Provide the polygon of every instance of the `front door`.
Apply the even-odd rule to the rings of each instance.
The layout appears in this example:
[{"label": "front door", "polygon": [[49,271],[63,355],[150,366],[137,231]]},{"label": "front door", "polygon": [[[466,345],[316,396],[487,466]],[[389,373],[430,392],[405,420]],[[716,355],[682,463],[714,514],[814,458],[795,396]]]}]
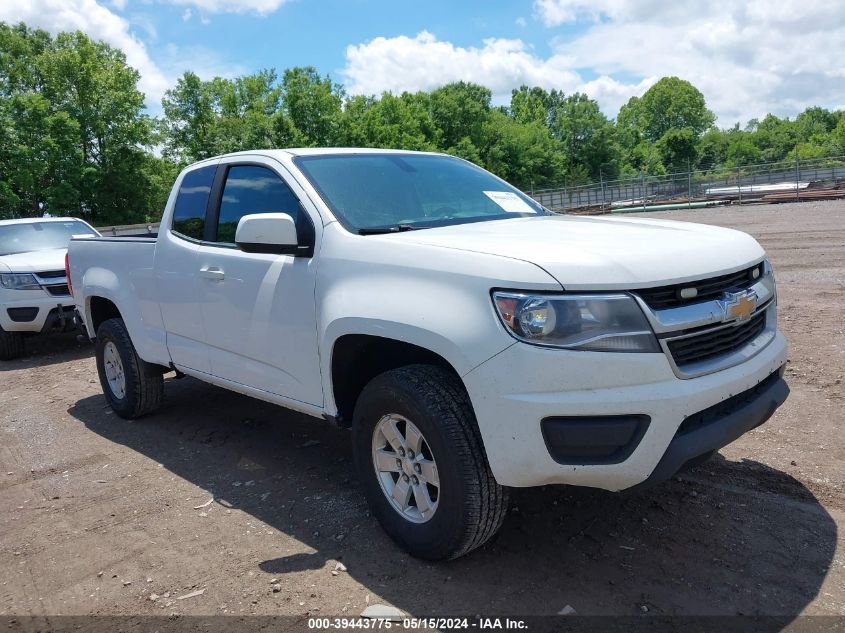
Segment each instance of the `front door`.
[{"label": "front door", "polygon": [[199,279],[200,303],[213,375],[297,401],[320,406],[323,402],[316,334],[315,276],[316,261],[310,256],[279,255],[243,252],[233,244],[238,221],[246,214],[287,212],[294,218],[301,242],[314,239],[314,225],[292,189],[281,176],[281,166],[270,159],[255,159],[248,164],[235,163],[221,164],[219,168],[225,171],[218,206],[210,215],[218,223],[212,239],[199,246],[196,269]]}]

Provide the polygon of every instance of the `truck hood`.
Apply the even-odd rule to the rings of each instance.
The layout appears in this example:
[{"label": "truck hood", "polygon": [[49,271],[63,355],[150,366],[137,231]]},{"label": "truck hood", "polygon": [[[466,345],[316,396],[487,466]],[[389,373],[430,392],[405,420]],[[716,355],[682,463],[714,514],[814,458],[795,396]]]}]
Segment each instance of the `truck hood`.
[{"label": "truck hood", "polygon": [[29,273],[64,270],[65,264],[64,260],[67,248],[45,250],[29,252],[0,256],[0,272]]},{"label": "truck hood", "polygon": [[534,263],[547,271],[565,288],[579,290],[630,289],[688,281],[733,272],[760,261],[764,255],[763,249],[751,236],[735,230],[687,222],[646,219],[571,216],[561,215],[491,221],[420,230],[386,236],[384,238],[509,257]]}]

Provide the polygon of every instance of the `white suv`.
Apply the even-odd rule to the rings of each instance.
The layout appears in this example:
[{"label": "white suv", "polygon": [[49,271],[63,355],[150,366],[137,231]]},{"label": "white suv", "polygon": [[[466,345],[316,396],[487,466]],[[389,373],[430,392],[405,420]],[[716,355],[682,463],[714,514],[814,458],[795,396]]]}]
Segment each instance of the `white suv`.
[{"label": "white suv", "polygon": [[0,221],[0,360],[10,360],[24,354],[24,336],[71,330],[74,323],[74,304],[69,292],[65,269],[65,257],[69,240],[74,236],[98,236],[96,230],[82,220],[71,218],[29,218]]}]

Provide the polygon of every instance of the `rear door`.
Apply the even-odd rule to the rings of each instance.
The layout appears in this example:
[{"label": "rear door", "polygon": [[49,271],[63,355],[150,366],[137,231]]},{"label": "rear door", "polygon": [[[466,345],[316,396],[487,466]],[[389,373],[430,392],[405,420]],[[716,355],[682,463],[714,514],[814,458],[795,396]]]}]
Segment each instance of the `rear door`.
[{"label": "rear door", "polygon": [[[301,402],[320,406],[323,402],[316,333],[315,278],[316,264],[312,256],[314,247],[316,210],[313,219],[302,203],[311,206],[304,193],[279,163],[270,158],[254,157],[247,162],[235,158],[222,161],[217,175],[220,191],[208,219],[215,224],[210,240],[200,245],[196,270],[200,278],[199,291],[212,372],[215,376]],[[233,244],[238,221],[246,214],[287,212],[295,219],[301,247],[310,246],[301,256],[242,252]]]},{"label": "rear door", "polygon": [[209,374],[211,369],[200,303],[197,257],[200,245],[206,236],[209,200],[217,168],[215,163],[186,172],[181,181],[175,201],[170,226],[160,226],[156,249],[155,262],[156,290],[158,295],[167,338],[167,347],[174,365]]}]

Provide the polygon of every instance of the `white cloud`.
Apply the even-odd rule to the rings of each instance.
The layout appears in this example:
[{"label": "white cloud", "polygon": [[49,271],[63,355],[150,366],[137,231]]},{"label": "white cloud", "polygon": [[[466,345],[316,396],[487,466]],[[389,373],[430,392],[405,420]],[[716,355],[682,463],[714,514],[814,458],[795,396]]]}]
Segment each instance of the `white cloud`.
[{"label": "white cloud", "polygon": [[267,15],[279,9],[288,0],[165,0],[171,4],[192,6],[202,11],[209,13],[254,13],[260,15]]},{"label": "white cloud", "polygon": [[523,27],[527,26],[527,22],[525,18],[521,16],[517,18],[516,17],[515,24],[518,26]]},{"label": "white cloud", "polygon": [[146,39],[154,41],[158,38],[158,32],[155,23],[149,14],[141,13],[134,13],[127,17],[131,27],[140,29],[146,35]]},{"label": "white cloud", "polygon": [[496,103],[508,103],[512,89],[524,84],[569,92],[582,91],[599,101],[608,113],[614,115],[619,106],[633,94],[642,94],[654,80],[650,79],[627,84],[606,76],[586,82],[575,69],[575,60],[566,54],[555,54],[546,59],[539,57],[520,39],[485,39],[481,48],[464,48],[440,40],[424,30],[413,38],[402,36],[391,38],[380,37],[366,43],[348,47],[346,51],[347,64],[342,73],[347,81],[347,90],[353,94],[379,94],[384,91],[400,92],[432,89],[449,82],[462,80],[475,82],[491,88]]},{"label": "white cloud", "polygon": [[[10,23],[25,22],[30,26],[44,29],[53,34],[63,31],[81,31],[94,39],[102,40],[125,52],[128,64],[140,72],[139,89],[144,93],[146,106],[152,114],[158,114],[161,109],[160,103],[165,91],[176,83],[177,78],[186,70],[191,70],[205,80],[217,76],[230,77],[245,73],[250,70],[240,65],[226,62],[215,51],[202,47],[191,46],[187,47],[168,44],[156,47],[156,61],[152,59],[145,44],[130,30],[130,20],[117,15],[96,0],[27,0],[13,4],[0,0],[0,20]],[[156,38],[155,26],[142,15],[134,15],[131,19],[131,24],[138,26],[151,40]],[[227,3],[236,4],[270,5],[270,1],[254,0],[250,3]],[[192,10],[187,7],[186,15]]]},{"label": "white cloud", "polygon": [[[438,39],[424,30],[416,36],[381,37],[347,48],[343,73],[351,93],[378,94],[385,90],[394,91],[428,89],[456,80],[473,81],[491,87],[498,102],[507,101],[511,89],[524,83],[571,92],[581,91],[598,100],[604,112],[613,117],[628,98],[641,94],[661,76],[675,75],[690,81],[703,92],[720,125],[728,126],[770,113],[792,117],[812,104],[833,108],[845,103],[845,72],[837,61],[845,57],[845,4],[819,0],[725,0],[716,4],[691,0],[534,0],[534,15],[550,28],[552,53],[540,57],[521,39],[487,39],[478,47],[462,47]],[[551,29],[567,23],[566,38]]]},{"label": "white cloud", "polygon": [[717,3],[683,0],[667,3],[656,0],[534,0],[535,14],[548,26],[570,23],[586,23],[586,30],[573,38],[555,42],[555,53],[576,59],[579,67],[588,67],[600,75],[639,77],[679,76],[690,81],[703,92],[720,125],[726,126],[771,112],[780,116],[793,116],[811,104],[834,108],[845,101],[845,77],[837,60],[845,56],[845,4],[819,0],[727,0]]},{"label": "white cloud", "polygon": [[592,2],[583,2],[579,0],[535,0],[534,5],[535,14],[547,26],[552,27],[565,23],[574,22],[580,17],[587,17],[591,19],[596,19],[603,13],[608,11],[608,5],[614,4],[613,0],[596,0]]},{"label": "white cloud", "polygon": [[520,39],[485,39],[481,48],[464,48],[439,40],[429,32],[423,31],[413,38],[402,36],[391,38],[379,37],[367,43],[346,47],[347,64],[342,73],[346,78],[348,91],[354,94],[377,94],[383,91],[428,90],[452,81],[465,80],[473,81],[487,86],[497,95],[509,95],[511,89],[523,83],[551,87],[572,87],[578,83],[578,75],[571,70],[571,63],[561,55],[544,60],[531,53]]},{"label": "white cloud", "polygon": [[157,104],[170,83],[149,55],[145,45],[134,35],[130,32],[129,22],[93,0],[30,0],[22,2],[0,2],[0,21],[14,23],[22,21],[33,27],[39,27],[54,34],[59,32],[80,30],[95,39],[102,40],[122,50],[125,54],[129,65],[138,70],[141,76],[139,86],[146,96],[147,104]]}]

